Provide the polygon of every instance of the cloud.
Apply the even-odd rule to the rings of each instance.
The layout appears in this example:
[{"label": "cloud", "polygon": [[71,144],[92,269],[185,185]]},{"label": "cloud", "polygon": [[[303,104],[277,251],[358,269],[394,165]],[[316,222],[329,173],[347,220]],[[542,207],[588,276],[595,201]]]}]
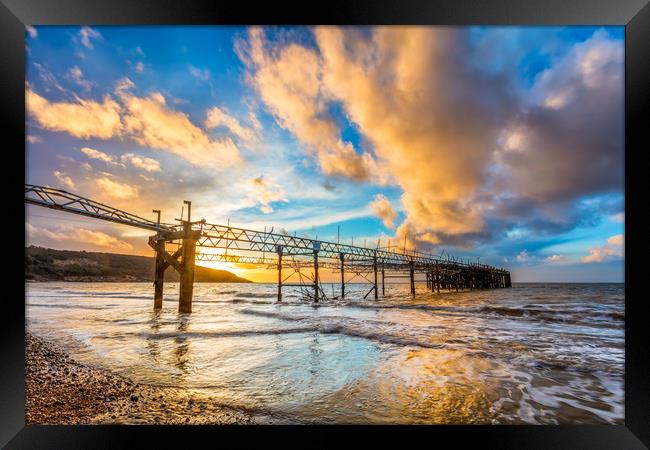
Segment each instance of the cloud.
[{"label": "cloud", "polygon": [[255,130],[259,131],[263,128],[262,125],[254,111],[251,109],[250,111],[249,109],[247,116],[249,121],[252,125]]},{"label": "cloud", "polygon": [[280,189],[275,189],[261,176],[249,180],[249,182],[251,189],[250,199],[256,203],[260,204],[260,211],[266,214],[273,212],[273,209],[271,203],[280,201],[281,202],[289,202],[284,196],[284,194]]},{"label": "cloud", "polygon": [[536,204],[574,200],[583,195],[623,188],[623,64],[624,50],[621,42],[610,39],[603,29],[584,42],[576,44],[565,56],[538,76],[532,89],[532,96],[537,102],[512,121],[506,133],[510,140],[516,135],[516,142],[501,146],[498,156],[506,188],[520,197]]},{"label": "cloud", "polygon": [[35,144],[42,143],[43,141],[42,137],[35,135],[27,135],[26,138],[27,142],[31,144]]},{"label": "cloud", "polygon": [[66,91],[61,85],[58,81],[54,74],[41,64],[34,62],[33,65],[36,69],[39,77],[42,83],[42,86],[45,92],[50,92],[53,88],[63,93],[66,93]]},{"label": "cloud", "polygon": [[115,92],[122,105],[106,95],[102,103],[76,98],[74,102],[50,102],[27,87],[26,92],[27,111],[35,118],[41,127],[54,131],[63,131],[79,138],[94,138],[107,139],[115,137],[128,137],[141,145],[166,151],[182,158],[195,165],[217,168],[234,165],[243,161],[238,148],[230,138],[212,139],[200,128],[193,124],[185,113],[170,108],[166,103],[165,97],[159,92],[154,92],[145,97],[139,97],[128,92],[135,86],[129,78],[123,78],[116,85]]},{"label": "cloud", "polygon": [[112,199],[135,199],[138,195],[138,189],[125,183],[116,182],[105,176],[96,180],[97,185],[100,189],[103,195]]},{"label": "cloud", "polygon": [[[324,173],[359,180],[374,180],[374,174],[386,174],[404,190],[403,201],[409,226],[401,227],[402,232],[409,229],[415,239],[438,243],[441,233],[454,235],[481,231],[484,224],[480,203],[473,198],[484,182],[482,170],[490,161],[490,143],[495,142],[498,129],[511,102],[508,93],[490,77],[469,71],[466,62],[467,36],[457,30],[426,27],[378,27],[364,33],[332,27],[315,28],[318,51],[293,44],[267,50],[269,44],[260,30],[251,30],[247,46],[239,45],[239,55],[249,68],[249,80],[258,90],[263,101],[279,122],[303,142],[317,151],[319,164]],[[334,101],[341,103],[347,116],[371,143],[375,153],[357,154],[352,144],[340,141],[341,131],[328,109]]]},{"label": "cloud", "polygon": [[195,165],[216,168],[235,165],[241,162],[242,158],[237,147],[230,138],[226,138],[214,140],[210,139],[203,130],[193,124],[185,113],[173,109],[168,106],[164,97],[160,92],[154,92],[145,97],[138,97],[129,93],[124,89],[118,91],[126,111],[123,118],[125,125],[125,132],[136,142],[140,145],[166,151],[182,158]]},{"label": "cloud", "polygon": [[390,202],[385,196],[381,194],[374,195],[374,199],[369,205],[373,213],[377,216],[382,219],[384,225],[388,228],[394,228],[394,223],[398,217],[397,213]]},{"label": "cloud", "polygon": [[160,172],[161,170],[160,164],[156,159],[141,156],[131,153],[127,153],[119,157],[121,161],[117,161],[115,157],[101,151],[87,147],[84,147],[80,150],[90,158],[102,161],[112,165],[119,165],[124,167],[127,163],[135,167],[141,169],[147,172]]},{"label": "cloud", "polygon": [[568,259],[563,255],[560,255],[554,254],[545,258],[544,261],[549,264],[555,264],[564,262]]},{"label": "cloud", "polygon": [[115,92],[118,96],[120,96],[125,95],[125,91],[131,89],[136,86],[135,85],[129,78],[125,77],[121,79],[116,83]]},{"label": "cloud", "polygon": [[[539,75],[530,90],[519,93],[511,63],[488,67],[474,63],[485,49],[473,42],[470,30],[444,27],[388,27],[361,28],[317,27],[313,30],[316,48],[292,42],[288,34],[270,42],[259,28],[250,29],[246,40],[237,41],[234,48],[247,69],[247,78],[279,125],[290,131],[317,160],[323,173],[361,181],[396,184],[401,188],[405,220],[397,229],[396,236],[412,243],[469,246],[499,238],[503,231],[515,227],[553,233],[592,223],[597,215],[596,206],[580,207],[581,198],[622,189],[622,104],[623,44],[603,31],[555,56],[550,68]],[[363,138],[363,155],[348,142],[342,142],[343,124],[330,112],[337,107]]]},{"label": "cloud", "polygon": [[84,79],[82,70],[78,66],[74,66],[70,69],[66,75],[66,79],[67,78],[83,88],[86,91],[90,91],[96,83],[88,81],[89,80]]},{"label": "cloud", "polygon": [[120,250],[130,250],[134,247],[129,243],[120,239],[103,232],[90,230],[82,228],[59,227],[54,231],[44,228],[39,228],[27,223],[26,230],[29,241],[32,242],[36,239],[41,238],[57,242],[85,243],[109,249]]},{"label": "cloud", "polygon": [[38,35],[38,31],[32,26],[28,26],[30,25],[26,26],[26,30],[30,36],[31,38],[35,39]]},{"label": "cloud", "polygon": [[75,188],[75,184],[71,178],[67,175],[64,173],[57,170],[56,169],[53,173],[53,174],[60,183],[64,186],[70,189],[74,189]]},{"label": "cloud", "polygon": [[102,161],[111,164],[116,164],[112,156],[98,150],[88,147],[84,147],[79,150],[90,158]]},{"label": "cloud", "polygon": [[206,69],[200,69],[194,66],[190,65],[189,64],[189,68],[190,74],[196,78],[201,81],[207,81],[210,79],[211,75],[209,69],[205,68]]},{"label": "cloud", "polygon": [[114,237],[102,232],[83,229],[76,229],[76,236],[78,240],[99,246],[104,247],[128,250],[133,249],[133,246],[127,242]]},{"label": "cloud", "polygon": [[87,26],[83,26],[79,32],[80,40],[83,46],[89,49],[93,49],[94,47],[92,41],[93,39],[97,39],[101,38],[101,34],[97,31]]},{"label": "cloud", "polygon": [[52,131],[66,132],[75,137],[85,139],[93,138],[108,139],[119,135],[122,124],[120,118],[120,106],[108,96],[104,97],[102,102],[77,98],[74,102],[50,102],[27,87],[26,92],[26,105],[28,112],[42,128]]},{"label": "cloud", "polygon": [[147,172],[160,172],[161,170],[160,164],[156,159],[136,155],[132,153],[128,153],[121,156],[121,160],[126,163],[130,163],[134,167],[141,169]]},{"label": "cloud", "polygon": [[523,249],[525,250],[520,251],[518,255],[516,256],[516,260],[519,262],[528,262],[531,258],[531,257],[527,251],[527,250]]},{"label": "cloud", "polygon": [[248,141],[253,140],[256,136],[254,131],[246,127],[243,127],[237,119],[218,107],[213,107],[206,112],[205,126],[210,129],[222,126],[229,130],[233,134],[243,140]]},{"label": "cloud", "polygon": [[619,223],[623,223],[625,220],[625,216],[624,212],[621,212],[609,217],[612,219],[610,220],[612,220]]},{"label": "cloud", "polygon": [[596,263],[619,259],[623,257],[624,253],[624,235],[622,234],[611,236],[604,245],[599,247],[593,247],[588,249],[589,255],[581,257],[581,261],[584,263]]},{"label": "cloud", "polygon": [[250,28],[247,41],[241,40],[236,42],[236,52],[247,67],[247,81],[257,91],[266,107],[273,115],[278,123],[296,136],[317,157],[324,173],[330,175],[347,177],[359,181],[370,179],[373,172],[373,160],[370,154],[358,155],[351,143],[342,141],[335,119],[328,111],[327,98],[322,90],[321,75],[321,63],[316,51],[297,44],[290,44],[284,47],[266,49],[271,46],[260,28]]},{"label": "cloud", "polygon": [[141,74],[144,72],[144,63],[142,62],[137,62],[134,67],[136,73]]},{"label": "cloud", "polygon": [[499,130],[515,103],[499,79],[472,69],[468,64],[471,52],[467,33],[457,29],[425,27],[377,27],[368,35],[338,28],[322,27],[315,30],[316,39],[323,58],[323,81],[328,91],[343,104],[347,113],[363,135],[372,143],[382,169],[387,170],[404,191],[401,201],[407,213],[406,222],[414,240],[437,243],[448,236],[478,233],[485,227],[482,198],[477,197],[485,181],[484,169],[490,163],[490,150]]}]

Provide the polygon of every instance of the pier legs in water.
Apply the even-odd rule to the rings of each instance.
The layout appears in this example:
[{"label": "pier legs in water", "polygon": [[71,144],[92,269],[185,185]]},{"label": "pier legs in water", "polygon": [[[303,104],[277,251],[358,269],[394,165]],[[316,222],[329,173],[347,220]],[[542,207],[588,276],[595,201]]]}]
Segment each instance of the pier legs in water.
[{"label": "pier legs in water", "polygon": [[179,310],[180,313],[190,313],[192,309],[193,285],[194,281],[195,269],[196,241],[191,234],[190,224],[185,224],[185,235],[182,242],[182,255],[180,277]]},{"label": "pier legs in water", "polygon": [[279,245],[275,247],[278,255],[278,289],[277,300],[278,302],[282,301],[282,258],[283,250],[282,246]]},{"label": "pier legs in water", "polygon": [[[164,271],[170,266],[174,268],[179,274],[180,278],[179,301],[179,307],[178,311],[181,313],[190,313],[192,308],[193,287],[195,271],[196,243],[200,235],[200,231],[196,230],[191,230],[191,224],[186,224],[181,236],[178,232],[163,234],[158,234],[149,238],[149,244],[156,252],[154,283],[155,290],[154,295],[154,309],[158,309],[162,308],[164,281]],[[178,238],[182,238],[182,243],[177,251],[170,255],[165,248],[165,241],[171,242]]]},{"label": "pier legs in water", "polygon": [[[160,251],[156,251],[155,267],[154,280],[154,309],[161,309],[162,307],[163,296],[164,278],[164,273],[168,265]],[[164,242],[161,245],[163,251],[165,251]]]},{"label": "pier legs in water", "polygon": [[373,261],[374,279],[374,297],[376,301],[378,298],[378,272],[377,261],[377,257],[375,256]]},{"label": "pier legs in water", "polygon": [[414,270],[414,265],[412,261],[410,264],[409,275],[410,273],[410,286],[411,294],[414,298],[415,296],[415,289]]},{"label": "pier legs in water", "polygon": [[345,254],[341,253],[339,254],[341,265],[341,299],[344,299],[345,295],[345,285],[344,264],[344,255]]},{"label": "pier legs in water", "polygon": [[319,302],[319,286],[318,265],[318,250],[314,250],[314,302],[317,303]]}]

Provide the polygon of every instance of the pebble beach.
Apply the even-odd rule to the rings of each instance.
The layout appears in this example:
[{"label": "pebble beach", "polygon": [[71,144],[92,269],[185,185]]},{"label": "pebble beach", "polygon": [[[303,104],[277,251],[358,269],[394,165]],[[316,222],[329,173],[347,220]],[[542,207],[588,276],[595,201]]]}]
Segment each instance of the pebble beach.
[{"label": "pebble beach", "polygon": [[185,392],[179,389],[158,387],[135,383],[129,379],[89,365],[77,362],[55,344],[26,332],[26,424],[247,424],[252,422],[251,416],[245,412],[214,403],[207,398]]}]

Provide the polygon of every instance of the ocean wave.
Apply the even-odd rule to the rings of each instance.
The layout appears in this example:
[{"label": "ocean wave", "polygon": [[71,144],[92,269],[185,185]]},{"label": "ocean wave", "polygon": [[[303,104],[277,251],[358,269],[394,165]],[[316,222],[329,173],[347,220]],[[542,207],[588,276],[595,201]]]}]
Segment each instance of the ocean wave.
[{"label": "ocean wave", "polygon": [[252,330],[235,330],[211,331],[174,332],[176,331],[153,333],[145,332],[133,333],[148,339],[157,340],[157,339],[200,338],[209,338],[240,337],[266,335],[277,335],[290,334],[305,333],[317,331],[313,326],[306,326],[302,327],[284,328]]},{"label": "ocean wave", "polygon": [[[419,327],[420,336],[408,335],[409,328],[398,324],[387,324],[386,322],[370,320],[356,320],[341,316],[327,316],[320,318],[293,315],[249,309],[243,309],[239,311],[245,314],[290,321],[298,321],[307,323],[313,331],[325,334],[340,334],[352,337],[362,338],[373,341],[403,346],[410,346],[428,348],[445,348],[444,344],[430,342],[425,332],[434,332],[443,328],[437,326]],[[394,330],[402,334],[393,334]]]},{"label": "ocean wave", "polygon": [[26,306],[32,306],[48,308],[73,309],[81,309],[100,310],[107,309],[113,307],[120,306],[116,304],[96,305],[72,304],[58,304],[50,303],[52,304],[34,303],[26,303]]},{"label": "ocean wave", "polygon": [[245,292],[243,293],[239,293],[235,295],[235,297],[242,298],[273,298],[277,296],[277,293],[259,293],[249,292]]}]

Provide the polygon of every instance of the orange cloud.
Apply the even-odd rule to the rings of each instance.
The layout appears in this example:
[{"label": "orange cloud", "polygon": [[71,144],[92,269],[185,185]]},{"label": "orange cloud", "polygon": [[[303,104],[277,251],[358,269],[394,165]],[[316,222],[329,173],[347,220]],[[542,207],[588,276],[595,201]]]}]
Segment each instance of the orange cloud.
[{"label": "orange cloud", "polygon": [[483,168],[489,163],[491,156],[486,145],[495,139],[495,131],[499,114],[471,101],[474,94],[486,81],[475,75],[472,80],[457,57],[467,43],[462,34],[450,29],[426,27],[378,27],[367,37],[355,32],[332,27],[319,27],[314,31],[323,60],[323,83],[332,96],[343,103],[350,118],[372,143],[381,165],[403,189],[402,203],[407,213],[408,226],[400,227],[401,236],[413,233],[409,238],[435,243],[440,242],[439,234],[457,235],[481,231],[484,225],[480,203],[474,198],[484,182]]},{"label": "orange cloud", "polygon": [[329,175],[342,176],[358,180],[369,180],[374,172],[372,156],[368,154],[358,155],[351,144],[342,141],[337,124],[327,111],[327,98],[321,88],[321,64],[317,52],[296,44],[290,44],[283,48],[267,50],[269,45],[263,31],[258,28],[250,28],[247,42],[239,41],[236,45],[236,50],[240,58],[248,68],[247,80],[258,92],[262,100],[281,126],[293,133],[311,152],[315,153],[324,173]]},{"label": "orange cloud", "polygon": [[124,183],[116,182],[105,176],[96,180],[96,184],[101,190],[104,196],[115,199],[135,199],[138,195],[138,190],[137,188]]},{"label": "orange cloud", "polygon": [[84,147],[79,150],[90,158],[99,160],[108,163],[115,164],[113,157],[105,153],[95,149],[87,147]]},{"label": "orange cloud", "polygon": [[[205,125],[208,128],[215,128],[222,126],[226,128],[236,136],[245,141],[253,140],[255,137],[254,131],[241,125],[239,121],[235,117],[231,116],[223,110],[217,107],[213,107],[207,111]],[[258,126],[259,122],[257,122]]]},{"label": "orange cloud", "polygon": [[120,159],[124,162],[129,163],[135,167],[143,170],[147,172],[160,172],[161,170],[160,164],[156,159],[136,155],[132,153],[123,154]]},{"label": "orange cloud", "polygon": [[61,172],[57,170],[56,169],[53,173],[53,174],[61,184],[62,184],[66,187],[71,189],[75,188],[75,184],[71,178],[64,173]]},{"label": "orange cloud", "polygon": [[622,258],[624,253],[624,235],[622,234],[611,236],[603,246],[590,248],[588,249],[589,255],[581,257],[581,262],[586,263],[603,262],[618,258]]},{"label": "orange cloud", "polygon": [[[313,28],[317,48],[306,47],[282,37],[270,42],[260,28],[250,29],[246,40],[236,42],[236,50],[247,69],[247,78],[279,125],[291,132],[316,159],[323,173],[361,181],[398,185],[403,191],[401,202],[407,218],[396,230],[396,237],[409,243],[472,245],[494,233],[485,217],[494,217],[502,229],[516,223],[542,227],[575,226],[577,218],[570,210],[580,196],[614,186],[621,178],[617,162],[621,156],[622,46],[603,31],[575,47],[536,80],[529,99],[517,97],[509,74],[477,69],[472,61],[477,52],[466,30],[446,27],[376,27],[365,29],[326,26]],[[332,105],[341,106],[342,112],[363,138],[364,154],[341,138],[342,128],[331,112]],[[594,151],[603,158],[593,158]]]},{"label": "orange cloud", "polygon": [[[491,160],[489,144],[495,141],[501,114],[488,106],[470,100],[490,82],[466,73],[464,62],[459,60],[466,38],[455,30],[426,27],[374,27],[369,34],[333,27],[318,27],[314,31],[319,50],[309,49],[297,44],[271,46],[260,29],[250,29],[247,45],[237,44],[238,54],[249,70],[248,78],[280,125],[288,129],[315,154],[323,173],[358,180],[397,184],[405,191],[401,200],[407,214],[407,223],[398,228],[398,237],[435,243],[440,242],[440,235],[458,235],[480,232],[484,225],[482,210],[485,205],[475,197],[485,181],[483,170]],[[340,140],[341,130],[328,110],[332,102],[341,102],[348,117],[371,144],[374,153],[357,154],[352,144]],[[501,100],[509,98],[503,91],[486,94]]]},{"label": "orange cloud", "polygon": [[[53,131],[66,132],[75,137],[87,139],[92,138],[108,139],[116,137],[127,137],[141,145],[169,152],[184,159],[193,165],[218,168],[237,164],[243,161],[239,150],[230,137],[213,140],[200,128],[193,124],[185,113],[170,108],[162,94],[156,91],[145,97],[138,97],[128,92],[135,85],[127,77],[118,82],[114,91],[123,105],[120,105],[107,94],[101,103],[76,97],[74,102],[51,102],[34,92],[28,87],[26,91],[26,106],[29,114],[33,116],[41,127]],[[110,155],[101,156],[96,152],[84,151],[89,157],[109,162]],[[239,132],[244,133],[243,128]]]},{"label": "orange cloud", "polygon": [[273,209],[271,205],[272,202],[288,202],[282,191],[272,188],[268,181],[267,181],[261,176],[248,181],[252,189],[251,195],[251,199],[255,202],[260,204],[260,211],[266,214],[273,212]]},{"label": "orange cloud", "polygon": [[75,102],[50,102],[27,87],[26,92],[26,106],[28,113],[34,117],[40,126],[51,131],[66,132],[75,137],[85,139],[94,138],[107,139],[119,135],[122,124],[120,118],[120,106],[109,96],[105,96],[102,102],[77,98]]},{"label": "orange cloud", "polygon": [[146,97],[138,97],[127,93],[125,89],[118,91],[126,110],[124,118],[125,129],[132,139],[141,145],[167,151],[186,160],[195,165],[211,167],[220,167],[233,165],[241,162],[242,158],[237,147],[229,137],[218,140],[211,140],[202,129],[193,124],[185,113],[171,109],[167,104],[162,94],[155,92]]},{"label": "orange cloud", "polygon": [[373,213],[380,218],[381,218],[384,224],[388,228],[394,228],[394,223],[397,219],[398,215],[388,199],[382,194],[376,194],[374,199],[369,205]]}]

